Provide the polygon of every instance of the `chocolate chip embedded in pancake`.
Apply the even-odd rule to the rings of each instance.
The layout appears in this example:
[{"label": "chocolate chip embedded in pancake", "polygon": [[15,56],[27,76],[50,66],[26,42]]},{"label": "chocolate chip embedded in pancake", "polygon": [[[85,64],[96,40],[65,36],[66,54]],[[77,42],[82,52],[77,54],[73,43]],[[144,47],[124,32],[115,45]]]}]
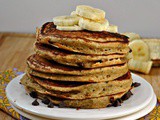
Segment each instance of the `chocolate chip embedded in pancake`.
[{"label": "chocolate chip embedded in pancake", "polygon": [[39,56],[35,54],[33,55],[31,55],[27,60],[27,62],[28,66],[34,70],[36,70],[42,72],[49,73],[60,74],[77,75],[86,75],[100,73],[105,73],[106,75],[110,74],[109,75],[119,72],[119,73],[123,73],[125,74],[128,70],[128,68],[127,63],[119,65],[109,66],[101,68],[97,68],[93,69],[92,68],[88,69],[79,68],[75,67],[71,67],[59,64],[53,61],[50,61]]},{"label": "chocolate chip embedded in pancake", "polygon": [[72,66],[80,67],[85,68],[94,68],[108,66],[112,65],[121,64],[125,63],[127,61],[124,54],[119,54],[103,55],[104,56],[98,55],[90,55],[80,54],[72,52],[66,51],[67,50],[58,49],[52,46],[45,44],[39,43],[35,43],[34,49],[38,55],[44,58],[51,60],[53,60],[61,64]]},{"label": "chocolate chip embedded in pancake", "polygon": [[51,22],[44,24],[41,29],[37,29],[36,35],[37,33],[37,38],[38,42],[44,43],[47,44],[63,49],[70,51],[87,54],[95,54],[100,55],[118,53],[125,54],[129,52],[128,41],[128,37],[115,33],[111,33],[103,31],[104,32],[96,32],[80,31],[72,32],[60,31],[56,29],[55,25]]}]

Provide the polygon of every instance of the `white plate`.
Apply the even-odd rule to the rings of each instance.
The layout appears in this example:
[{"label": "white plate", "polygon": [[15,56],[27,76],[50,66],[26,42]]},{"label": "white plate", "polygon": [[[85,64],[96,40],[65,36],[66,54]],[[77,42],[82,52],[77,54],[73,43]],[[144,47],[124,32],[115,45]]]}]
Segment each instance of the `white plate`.
[{"label": "white plate", "polygon": [[31,103],[35,100],[29,96],[25,94],[25,91],[23,86],[19,84],[19,82],[21,78],[24,74],[13,79],[8,85],[6,89],[6,94],[9,100],[12,104],[18,108],[20,108],[29,113],[48,118],[61,119],[70,119],[68,120],[75,119],[93,119],[91,120],[105,119],[114,118],[123,116],[128,115],[142,109],[146,106],[148,105],[152,98],[154,93],[152,88],[150,84],[144,79],[134,74],[132,74],[133,81],[141,83],[141,86],[136,88],[132,91],[134,95],[123,103],[122,106],[117,107],[113,107],[100,109],[82,109],[78,110],[70,108],[51,108],[53,109],[48,108],[43,104],[39,101],[40,105],[38,106],[32,106]]},{"label": "white plate", "polygon": [[[143,109],[135,113],[129,115],[114,119],[110,119],[113,120],[133,120],[138,119],[144,116],[152,111],[156,105],[157,101],[156,95],[154,95],[150,103]],[[24,112],[22,108],[22,110],[17,108],[13,105],[11,105],[15,111],[16,111],[23,116],[30,119],[35,120],[50,120],[45,118],[44,118],[31,114]]]},{"label": "white plate", "polygon": [[155,94],[154,93],[152,100],[151,101],[146,107],[139,111],[128,115],[123,117],[120,117],[113,120],[136,120],[146,115],[152,111],[156,105],[157,101],[157,98]]},{"label": "white plate", "polygon": [[11,107],[17,112],[24,117],[25,117],[32,120],[49,120],[49,119],[41,117],[31,114],[28,113],[23,111],[23,109],[21,110],[17,108],[13,105],[11,103]]}]

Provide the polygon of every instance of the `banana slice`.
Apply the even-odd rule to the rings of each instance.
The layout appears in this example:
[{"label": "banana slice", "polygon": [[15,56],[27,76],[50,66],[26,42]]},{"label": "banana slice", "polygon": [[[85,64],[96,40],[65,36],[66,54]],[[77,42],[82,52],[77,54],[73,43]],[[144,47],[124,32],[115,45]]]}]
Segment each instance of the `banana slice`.
[{"label": "banana slice", "polygon": [[[81,16],[80,16],[75,12],[77,11],[72,11],[71,14],[71,16],[73,16],[86,19],[88,18],[85,18]],[[93,20],[96,22],[102,22],[106,19],[101,19],[103,20]],[[118,26],[113,25],[109,26],[112,27],[109,29],[114,29]]]},{"label": "banana slice", "polygon": [[107,21],[106,19],[102,21],[97,21],[99,22],[91,20],[83,18],[82,17],[79,21],[79,24],[78,25],[84,29],[92,31],[106,31],[106,30],[109,25],[108,19]]},{"label": "banana slice", "polygon": [[83,30],[80,26],[76,25],[72,26],[57,26],[55,27],[59,30],[70,31],[74,31]]},{"label": "banana slice", "polygon": [[150,72],[152,65],[152,61],[149,61],[145,62],[132,59],[130,59],[128,63],[128,66],[130,70],[136,71],[147,74]]},{"label": "banana slice", "polygon": [[127,36],[128,38],[129,36],[129,41],[135,40],[136,39],[140,39],[141,38],[139,34],[128,32],[123,33],[122,34]]},{"label": "banana slice", "polygon": [[141,39],[148,45],[150,52],[150,58],[154,60],[160,60],[160,39]]},{"label": "banana slice", "polygon": [[128,53],[126,56],[127,61],[128,60],[133,59],[133,54],[132,53]]},{"label": "banana slice", "polygon": [[118,26],[114,25],[111,25],[107,27],[107,31],[110,32],[117,33],[118,31]]},{"label": "banana slice", "polygon": [[72,11],[70,15],[73,16],[78,17],[80,16],[76,14],[76,11]]},{"label": "banana slice", "polygon": [[132,51],[133,57],[134,60],[147,61],[150,59],[149,54],[149,50],[148,46],[144,41],[140,40],[133,40],[135,41],[131,41],[129,44],[129,48],[130,47]]},{"label": "banana slice", "polygon": [[80,5],[76,7],[76,14],[77,14],[82,17],[97,21],[98,20],[106,19],[105,18],[105,12],[102,10],[88,6],[84,5]]},{"label": "banana slice", "polygon": [[54,17],[53,20],[54,24],[60,26],[72,26],[77,25],[79,21],[79,17],[73,16],[57,16],[59,17]]}]

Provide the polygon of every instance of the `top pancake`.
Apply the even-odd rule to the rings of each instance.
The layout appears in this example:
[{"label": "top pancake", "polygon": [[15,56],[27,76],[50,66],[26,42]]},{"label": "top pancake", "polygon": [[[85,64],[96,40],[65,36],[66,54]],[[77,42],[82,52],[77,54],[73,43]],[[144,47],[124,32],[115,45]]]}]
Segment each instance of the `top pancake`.
[{"label": "top pancake", "polygon": [[90,31],[85,30],[77,31],[61,31],[56,29],[56,27],[53,22],[49,22],[45,23],[42,27],[40,33],[43,35],[49,36],[48,35],[54,36],[58,38],[76,38],[83,39],[87,41],[88,40],[98,42],[102,42],[117,41],[128,42],[128,37],[117,33],[112,33],[105,31],[100,32]]},{"label": "top pancake", "polygon": [[123,54],[127,54],[129,52],[128,41],[128,37],[115,33],[111,33],[104,31],[100,32],[86,31],[87,30],[79,31],[71,31],[73,32],[63,31],[57,30],[55,25],[51,22],[44,24],[41,28],[37,28],[36,37],[37,35],[37,40],[38,42],[48,44],[58,48],[62,49],[79,53],[88,54],[105,55],[117,53]]}]

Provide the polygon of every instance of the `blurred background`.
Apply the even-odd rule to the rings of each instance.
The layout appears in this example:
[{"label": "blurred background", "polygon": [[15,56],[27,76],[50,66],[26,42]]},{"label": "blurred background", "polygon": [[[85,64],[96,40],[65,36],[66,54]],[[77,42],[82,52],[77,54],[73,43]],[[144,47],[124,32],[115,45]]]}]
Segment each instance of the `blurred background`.
[{"label": "blurred background", "polygon": [[63,15],[69,15],[74,9],[75,11],[76,6],[82,4],[89,5],[98,8],[103,9],[106,13],[106,17],[112,25],[113,24],[118,25],[119,29],[119,32],[134,32],[139,34],[143,37],[147,37],[158,38],[160,37],[160,0],[42,0],[44,1],[36,0],[0,0],[0,32],[10,32],[31,33],[35,33],[35,30],[37,26],[41,26],[44,22],[51,21],[53,17]]}]

